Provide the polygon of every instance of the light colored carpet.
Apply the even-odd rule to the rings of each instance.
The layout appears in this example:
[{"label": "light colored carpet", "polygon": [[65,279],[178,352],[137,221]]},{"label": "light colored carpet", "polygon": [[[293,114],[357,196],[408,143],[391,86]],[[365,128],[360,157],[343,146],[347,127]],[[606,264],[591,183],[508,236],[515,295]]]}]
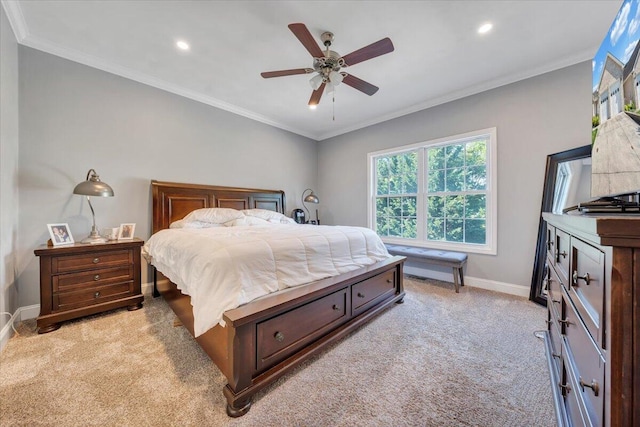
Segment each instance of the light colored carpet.
[{"label": "light colored carpet", "polygon": [[34,321],[23,322],[18,329],[20,336],[12,338],[0,356],[0,424],[4,426],[447,426],[551,426],[555,424],[543,344],[532,332],[545,328],[545,309],[524,299],[466,287],[457,295],[450,283],[407,279],[405,303],[394,307],[256,395],[250,413],[239,419],[227,418],[222,390],[226,380],[183,327],[173,327],[174,315],[163,300],[146,297],[144,309],[133,312],[120,310],[65,323],[58,331],[37,336]]}]

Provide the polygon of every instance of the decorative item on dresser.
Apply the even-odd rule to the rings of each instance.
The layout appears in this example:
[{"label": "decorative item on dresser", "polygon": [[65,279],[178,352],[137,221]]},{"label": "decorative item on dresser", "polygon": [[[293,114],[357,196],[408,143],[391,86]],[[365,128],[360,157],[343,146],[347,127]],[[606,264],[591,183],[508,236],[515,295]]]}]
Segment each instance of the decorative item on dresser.
[{"label": "decorative item on dresser", "polygon": [[573,425],[598,426],[640,426],[640,215],[589,215],[544,213],[543,217],[547,224],[546,237],[547,264],[546,277],[548,316],[548,329],[545,333],[546,350],[559,426]]},{"label": "decorative item on dresser", "polygon": [[138,238],[131,240],[98,244],[76,244],[52,248],[44,246],[35,250],[35,255],[40,258],[40,315],[37,319],[38,332],[43,334],[60,328],[60,322],[123,307],[133,310],[141,308],[143,303],[143,296],[141,292],[141,266],[140,249],[144,242]]}]

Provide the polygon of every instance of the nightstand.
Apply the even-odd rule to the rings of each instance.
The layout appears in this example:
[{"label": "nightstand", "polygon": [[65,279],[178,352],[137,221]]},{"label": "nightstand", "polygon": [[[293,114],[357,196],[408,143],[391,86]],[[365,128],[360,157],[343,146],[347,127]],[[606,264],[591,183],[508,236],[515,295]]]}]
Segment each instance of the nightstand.
[{"label": "nightstand", "polygon": [[133,310],[142,309],[143,299],[141,288],[141,261],[140,254],[143,241],[137,238],[132,240],[123,240],[97,244],[84,244],[78,243],[67,246],[43,246],[33,251],[40,259],[40,315],[37,319],[38,333],[47,333],[60,328],[60,322],[123,307]]}]

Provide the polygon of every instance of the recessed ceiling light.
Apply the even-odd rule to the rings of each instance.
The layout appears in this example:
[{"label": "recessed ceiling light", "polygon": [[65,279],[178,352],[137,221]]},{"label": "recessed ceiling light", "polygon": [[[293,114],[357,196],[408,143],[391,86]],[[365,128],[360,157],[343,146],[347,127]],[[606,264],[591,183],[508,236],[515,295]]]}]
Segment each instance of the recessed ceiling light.
[{"label": "recessed ceiling light", "polygon": [[484,34],[488,32],[492,29],[493,25],[490,23],[485,23],[478,28],[478,33],[480,34]]},{"label": "recessed ceiling light", "polygon": [[190,47],[189,44],[184,41],[180,40],[181,41],[177,41],[176,44],[177,47],[182,50],[189,50]]}]

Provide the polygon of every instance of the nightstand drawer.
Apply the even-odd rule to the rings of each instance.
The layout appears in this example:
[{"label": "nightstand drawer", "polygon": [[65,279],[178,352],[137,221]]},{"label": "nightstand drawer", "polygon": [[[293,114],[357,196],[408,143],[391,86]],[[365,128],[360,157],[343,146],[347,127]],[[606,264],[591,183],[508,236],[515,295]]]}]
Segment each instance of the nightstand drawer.
[{"label": "nightstand drawer", "polygon": [[96,252],[84,254],[63,256],[52,258],[52,273],[60,273],[69,272],[87,269],[110,267],[129,264],[133,264],[133,255],[131,250],[120,250],[118,251],[112,251]]},{"label": "nightstand drawer", "polygon": [[97,286],[74,292],[66,292],[53,295],[53,311],[64,310],[68,310],[85,307],[91,305],[118,299],[133,293],[133,281],[102,286]]},{"label": "nightstand drawer", "polygon": [[129,265],[124,267],[86,271],[81,273],[74,273],[57,275],[52,277],[53,289],[53,293],[64,292],[69,292],[83,288],[100,286],[116,282],[120,282],[132,280],[134,272],[133,266]]}]

